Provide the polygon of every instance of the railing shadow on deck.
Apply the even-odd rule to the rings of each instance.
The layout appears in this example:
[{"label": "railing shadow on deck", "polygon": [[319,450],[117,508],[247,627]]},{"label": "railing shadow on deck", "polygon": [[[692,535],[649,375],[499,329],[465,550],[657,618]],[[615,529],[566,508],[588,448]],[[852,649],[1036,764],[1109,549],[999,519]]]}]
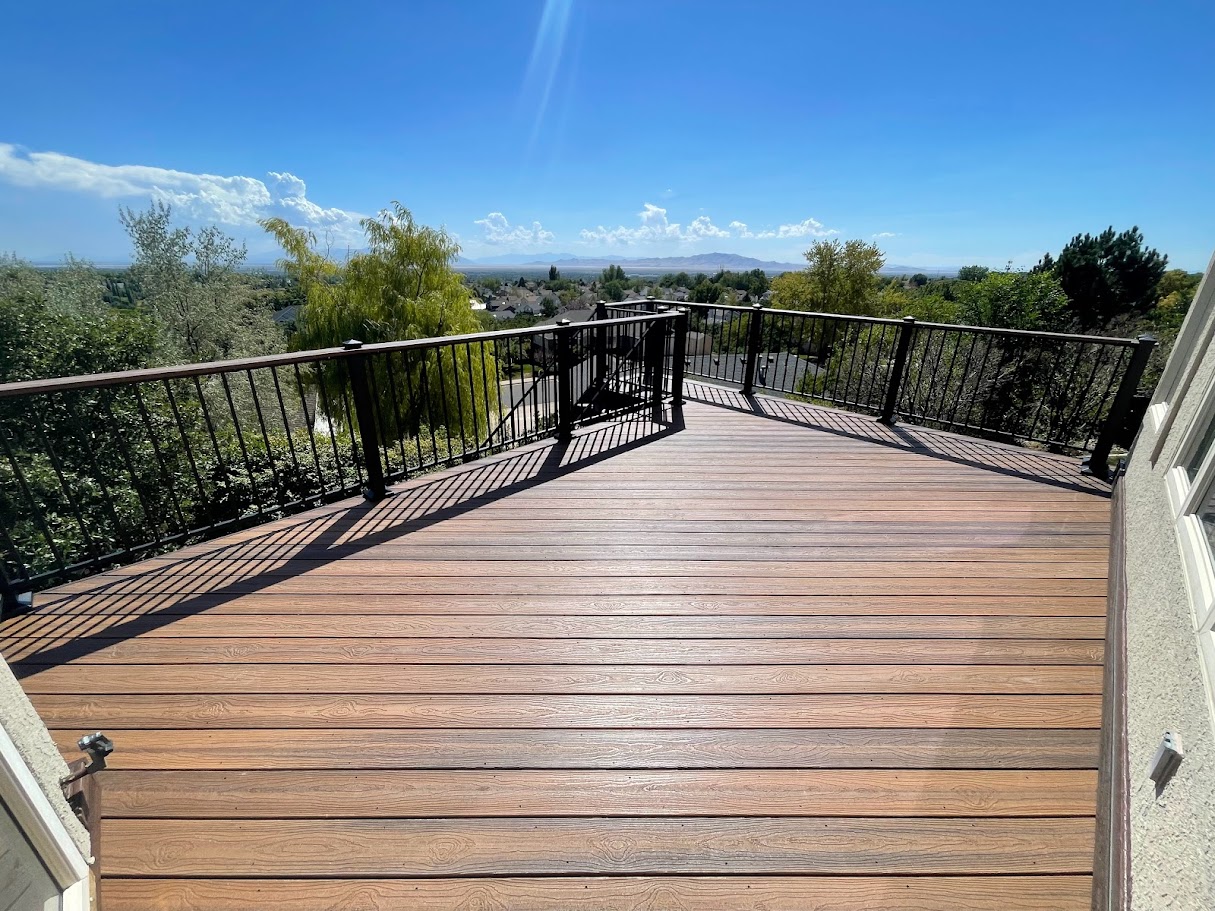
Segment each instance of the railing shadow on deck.
[{"label": "railing shadow on deck", "polygon": [[1110,496],[1110,485],[1096,478],[1082,475],[1079,462],[1070,458],[905,424],[888,426],[869,416],[766,395],[744,395],[740,390],[689,380],[685,380],[685,397],[690,400],[881,445],[1062,488],[1106,497]]},{"label": "railing shadow on deck", "polygon": [[[84,657],[119,640],[145,634],[187,616],[196,615],[237,596],[256,593],[289,575],[292,559],[308,559],[310,569],[381,544],[679,432],[683,427],[681,410],[669,409],[660,424],[643,417],[590,428],[565,441],[553,440],[445,472],[443,476],[406,483],[392,495],[377,502],[340,503],[132,565],[45,592],[35,610],[0,622],[0,634],[10,641],[25,639],[31,647],[6,656],[17,677],[27,676],[42,667]],[[62,618],[60,623],[47,624],[51,616]]]}]

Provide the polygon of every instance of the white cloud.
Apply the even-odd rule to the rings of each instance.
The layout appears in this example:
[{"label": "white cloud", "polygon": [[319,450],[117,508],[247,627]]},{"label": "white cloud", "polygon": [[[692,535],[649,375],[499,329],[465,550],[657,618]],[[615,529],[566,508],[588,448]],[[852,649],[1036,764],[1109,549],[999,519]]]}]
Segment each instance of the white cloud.
[{"label": "white cloud", "polygon": [[840,233],[835,229],[829,229],[816,219],[808,218],[801,222],[789,224],[783,224],[774,229],[768,229],[752,232],[746,223],[739,221],[732,221],[729,227],[735,231],[737,236],[744,239],[803,238],[809,236],[824,237]]},{"label": "white cloud", "polygon": [[647,202],[637,216],[642,224],[634,229],[623,226],[612,228],[601,226],[591,229],[582,229],[580,233],[581,243],[611,246],[628,246],[664,242],[693,242],[707,238],[726,238],[731,236],[730,232],[713,224],[709,216],[699,216],[685,228],[679,223],[669,221],[668,210]]},{"label": "white cloud", "polygon": [[872,238],[877,239],[890,238],[900,236],[897,232],[890,232],[882,232],[871,234]]},{"label": "white cloud", "polygon": [[269,172],[265,181],[252,177],[199,174],[143,165],[106,165],[54,152],[23,152],[12,144],[0,143],[0,180],[20,186],[72,191],[110,199],[150,198],[171,204],[184,216],[198,220],[248,228],[255,227],[259,219],[276,216],[342,243],[361,240],[360,213],[320,206],[307,198],[305,181],[288,172]]},{"label": "white cloud", "polygon": [[729,231],[717,227],[713,224],[708,216],[700,216],[689,224],[685,232],[685,236],[697,238],[723,238],[731,236]]},{"label": "white cloud", "polygon": [[546,230],[539,221],[533,221],[531,227],[520,225],[512,227],[504,214],[500,212],[491,212],[484,218],[473,222],[484,229],[483,242],[492,245],[508,245],[518,247],[531,247],[549,244],[556,240],[553,232]]}]

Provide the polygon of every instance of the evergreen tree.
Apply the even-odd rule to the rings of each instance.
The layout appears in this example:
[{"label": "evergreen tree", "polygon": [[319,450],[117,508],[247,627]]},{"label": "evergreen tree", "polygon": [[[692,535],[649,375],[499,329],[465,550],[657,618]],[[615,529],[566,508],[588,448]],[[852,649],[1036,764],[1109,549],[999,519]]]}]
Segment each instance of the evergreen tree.
[{"label": "evergreen tree", "polygon": [[1053,272],[1069,299],[1071,310],[1082,328],[1096,328],[1104,326],[1116,317],[1126,314],[1144,315],[1156,305],[1157,288],[1167,269],[1167,256],[1144,246],[1144,238],[1137,226],[1119,233],[1111,226],[1098,235],[1076,235],[1063,249],[1057,259],[1047,253],[1035,268],[1035,272]]}]

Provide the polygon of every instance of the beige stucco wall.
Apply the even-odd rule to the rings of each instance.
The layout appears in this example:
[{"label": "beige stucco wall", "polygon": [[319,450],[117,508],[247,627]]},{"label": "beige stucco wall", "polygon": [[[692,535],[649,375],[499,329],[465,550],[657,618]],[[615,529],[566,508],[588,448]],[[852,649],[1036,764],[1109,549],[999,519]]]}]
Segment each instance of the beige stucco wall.
[{"label": "beige stucco wall", "polygon": [[0,724],[10,737],[85,857],[90,857],[88,832],[72,812],[63,796],[59,781],[68,774],[67,766],[38,715],[6,663],[0,659]]},{"label": "beige stucco wall", "polygon": [[[1164,476],[1215,370],[1215,349],[1196,353],[1201,367],[1184,399],[1170,406],[1179,410],[1155,466],[1149,459],[1158,438],[1151,419],[1147,420],[1135,445],[1123,480],[1126,511],[1128,725],[1130,786],[1132,906],[1137,911],[1210,911],[1215,908],[1215,731],[1210,690],[1206,681],[1180,552]],[[1148,775],[1150,763],[1166,729],[1181,733],[1185,756],[1179,770],[1158,797]],[[1212,313],[1194,313],[1210,320]]]}]

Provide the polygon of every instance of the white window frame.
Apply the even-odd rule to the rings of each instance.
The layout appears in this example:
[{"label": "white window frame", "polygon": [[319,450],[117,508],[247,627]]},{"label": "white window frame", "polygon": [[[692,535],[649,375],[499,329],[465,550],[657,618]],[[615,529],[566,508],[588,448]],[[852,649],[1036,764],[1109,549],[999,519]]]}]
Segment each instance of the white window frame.
[{"label": "white window frame", "polygon": [[1191,480],[1188,467],[1207,428],[1215,419],[1215,377],[1204,392],[1200,408],[1188,428],[1165,479],[1169,498],[1175,520],[1175,529],[1183,561],[1194,626],[1204,660],[1209,691],[1215,676],[1215,556],[1198,513],[1205,499],[1215,488],[1215,442],[1211,445]]},{"label": "white window frame", "polygon": [[1152,397],[1147,416],[1153,430],[1159,432],[1169,424],[1169,413],[1177,401],[1185,396],[1197,366],[1194,362],[1195,354],[1206,349],[1215,335],[1215,320],[1209,319],[1215,300],[1215,255],[1213,255],[1180,329],[1173,349]]},{"label": "white window frame", "polygon": [[0,797],[61,891],[63,911],[90,911],[90,873],[87,860],[82,854],[27,765],[8,733],[0,725]]}]

